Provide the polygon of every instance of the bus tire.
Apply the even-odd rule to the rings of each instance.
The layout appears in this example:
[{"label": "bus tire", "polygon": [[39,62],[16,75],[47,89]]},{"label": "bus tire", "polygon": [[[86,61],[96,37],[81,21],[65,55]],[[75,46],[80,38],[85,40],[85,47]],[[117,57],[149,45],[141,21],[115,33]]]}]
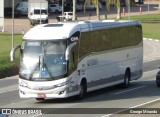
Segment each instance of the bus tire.
[{"label": "bus tire", "polygon": [[79,89],[78,99],[83,99],[85,97],[87,90],[87,83],[85,79],[84,78],[81,82]]},{"label": "bus tire", "polygon": [[160,87],[160,82],[159,84],[157,77],[156,80],[157,87]]},{"label": "bus tire", "polygon": [[159,89],[160,85],[160,84],[157,83],[157,86]]},{"label": "bus tire", "polygon": [[128,87],[130,84],[130,71],[128,70],[126,70],[124,78],[124,82],[122,86],[124,87],[122,88],[128,88]]}]

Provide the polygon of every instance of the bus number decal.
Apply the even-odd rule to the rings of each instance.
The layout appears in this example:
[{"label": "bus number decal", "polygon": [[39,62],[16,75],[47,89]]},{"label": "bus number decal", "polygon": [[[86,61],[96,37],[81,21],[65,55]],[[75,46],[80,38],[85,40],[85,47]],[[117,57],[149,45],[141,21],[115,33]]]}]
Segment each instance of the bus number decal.
[{"label": "bus number decal", "polygon": [[90,66],[98,65],[98,60],[96,59],[92,59],[87,61],[87,65]]}]

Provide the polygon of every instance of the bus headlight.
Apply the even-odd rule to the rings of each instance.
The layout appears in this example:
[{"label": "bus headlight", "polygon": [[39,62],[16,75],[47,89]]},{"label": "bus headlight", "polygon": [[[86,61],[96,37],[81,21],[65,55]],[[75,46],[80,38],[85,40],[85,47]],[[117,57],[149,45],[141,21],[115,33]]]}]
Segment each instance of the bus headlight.
[{"label": "bus headlight", "polygon": [[66,91],[62,91],[58,94],[61,95],[63,94],[66,93]]},{"label": "bus headlight", "polygon": [[19,92],[24,95],[25,95],[25,92],[20,90]]},{"label": "bus headlight", "polygon": [[24,81],[20,80],[22,81],[19,81],[19,85],[23,87],[28,87],[28,82]]}]

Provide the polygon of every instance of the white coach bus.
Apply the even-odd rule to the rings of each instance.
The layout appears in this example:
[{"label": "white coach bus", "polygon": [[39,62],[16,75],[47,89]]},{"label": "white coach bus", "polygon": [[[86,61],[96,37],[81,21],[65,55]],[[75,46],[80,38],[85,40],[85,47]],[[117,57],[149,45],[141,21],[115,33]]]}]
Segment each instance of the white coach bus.
[{"label": "white coach bus", "polygon": [[11,51],[11,59],[13,62],[15,51],[20,47],[20,60],[19,83],[19,93],[21,98],[35,98],[38,100],[43,100],[49,98],[64,98],[76,95],[80,98],[83,98],[86,93],[95,90],[119,84],[123,84],[124,88],[128,86],[130,81],[139,79],[142,75],[143,53],[143,48],[142,29],[141,24],[137,21],[119,21],[106,20],[102,21],[90,21],[68,22],[62,22],[51,24],[45,24],[34,27],[25,34],[21,45],[19,45]]}]

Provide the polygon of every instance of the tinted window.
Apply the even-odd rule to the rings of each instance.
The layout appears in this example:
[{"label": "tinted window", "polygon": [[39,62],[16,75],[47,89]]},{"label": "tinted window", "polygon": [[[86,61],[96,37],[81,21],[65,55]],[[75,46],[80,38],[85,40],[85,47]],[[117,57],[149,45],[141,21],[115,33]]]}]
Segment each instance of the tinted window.
[{"label": "tinted window", "polygon": [[113,49],[126,47],[130,46],[137,45],[142,41],[142,30],[141,26],[130,26],[126,27],[120,27],[103,30],[100,30],[88,32],[83,32],[81,35],[80,44],[80,48],[79,55],[80,59],[81,59],[89,54],[91,54],[93,52],[97,52],[109,50]]},{"label": "tinted window", "polygon": [[41,11],[41,14],[47,14],[47,10],[45,10],[35,9],[34,12],[34,14],[40,14]]}]

